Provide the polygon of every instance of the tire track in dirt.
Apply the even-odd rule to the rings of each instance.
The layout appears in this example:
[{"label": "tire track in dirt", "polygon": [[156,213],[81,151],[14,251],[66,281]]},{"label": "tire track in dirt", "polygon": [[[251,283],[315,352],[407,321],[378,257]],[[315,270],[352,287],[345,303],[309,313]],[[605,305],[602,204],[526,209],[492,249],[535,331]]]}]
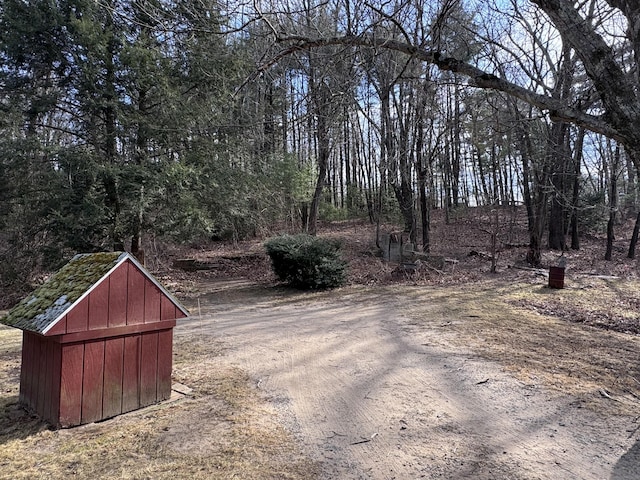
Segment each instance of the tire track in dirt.
[{"label": "tire track in dirt", "polygon": [[222,340],[228,348],[225,360],[246,370],[273,403],[279,406],[283,422],[298,435],[308,454],[324,463],[326,478],[357,479],[460,478],[489,479],[551,479],[566,478],[609,479],[612,466],[628,447],[623,436],[612,441],[599,435],[598,417],[581,408],[574,398],[553,397],[542,389],[531,388],[504,373],[498,365],[478,359],[469,352],[450,349],[437,341],[436,332],[415,328],[395,310],[394,303],[371,296],[358,297],[336,294],[334,302],[318,299],[314,302],[282,304],[241,302],[210,307],[211,316],[182,323],[178,328],[196,330]]}]

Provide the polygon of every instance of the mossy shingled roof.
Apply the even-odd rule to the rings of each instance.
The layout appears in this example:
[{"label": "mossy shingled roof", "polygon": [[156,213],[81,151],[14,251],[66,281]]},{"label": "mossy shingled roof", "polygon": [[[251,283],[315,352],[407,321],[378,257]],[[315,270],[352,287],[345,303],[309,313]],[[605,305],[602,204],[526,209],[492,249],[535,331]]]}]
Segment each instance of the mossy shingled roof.
[{"label": "mossy shingled roof", "polygon": [[66,312],[88,291],[129,255],[123,252],[105,252],[107,253],[78,254],[61,269],[8,312],[6,316],[0,319],[0,323],[21,329],[39,333],[43,333],[48,326],[55,322]]}]

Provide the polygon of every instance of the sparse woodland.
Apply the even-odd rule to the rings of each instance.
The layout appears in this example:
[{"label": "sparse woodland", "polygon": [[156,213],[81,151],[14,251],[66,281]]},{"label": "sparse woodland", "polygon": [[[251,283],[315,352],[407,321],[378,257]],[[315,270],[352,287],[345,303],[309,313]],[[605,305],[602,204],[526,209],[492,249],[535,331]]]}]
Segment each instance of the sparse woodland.
[{"label": "sparse woodland", "polygon": [[3,0],[0,12],[0,291],[6,300],[25,291],[38,273],[54,270],[77,252],[125,249],[135,252],[157,243],[186,245],[267,237],[278,232],[316,232],[319,222],[352,219],[401,225],[410,241],[427,255],[434,254],[430,219],[437,212],[444,229],[466,207],[518,207],[526,211],[526,263],[539,267],[546,251],[580,250],[585,233],[608,239],[594,255],[611,261],[617,232],[629,238],[623,255],[633,259],[638,236],[640,151],[640,3],[621,0],[452,0],[367,3],[348,0],[248,2],[130,0]]}]

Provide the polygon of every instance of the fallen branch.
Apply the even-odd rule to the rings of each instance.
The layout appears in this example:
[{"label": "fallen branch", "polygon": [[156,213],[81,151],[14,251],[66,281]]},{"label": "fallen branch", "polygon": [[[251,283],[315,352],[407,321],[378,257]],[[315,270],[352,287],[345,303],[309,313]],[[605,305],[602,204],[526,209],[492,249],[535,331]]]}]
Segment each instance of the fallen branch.
[{"label": "fallen branch", "polygon": [[370,442],[371,441],[379,434],[376,432],[368,439],[363,440],[351,443],[350,445],[356,445]]},{"label": "fallen branch", "polygon": [[443,271],[432,266],[427,263],[424,263],[425,267],[441,275],[445,275],[447,273]]},{"label": "fallen branch", "polygon": [[602,397],[607,398],[614,401],[619,401],[611,396],[605,389],[599,389],[598,391]]},{"label": "fallen branch", "polygon": [[356,445],[370,442],[373,439],[367,439],[363,440],[356,442],[351,443],[350,445]]},{"label": "fallen branch", "polygon": [[546,269],[537,268],[531,267],[526,267],[513,265],[509,265],[508,268],[510,268],[527,271],[531,271],[539,274],[543,274],[545,275],[548,273]]},{"label": "fallen branch", "polygon": [[640,400],[640,396],[639,396],[633,392],[629,390],[625,390],[625,392],[629,394],[638,400]]}]

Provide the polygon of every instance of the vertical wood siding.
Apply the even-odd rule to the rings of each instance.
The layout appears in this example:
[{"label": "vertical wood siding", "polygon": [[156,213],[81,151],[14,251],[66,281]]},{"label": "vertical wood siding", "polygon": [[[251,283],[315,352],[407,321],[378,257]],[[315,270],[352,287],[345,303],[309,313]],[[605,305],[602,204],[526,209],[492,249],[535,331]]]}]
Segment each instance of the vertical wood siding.
[{"label": "vertical wood siding", "polygon": [[125,338],[122,337],[107,339],[105,343],[104,388],[103,407],[103,417],[108,418],[122,413],[123,384],[124,352]]},{"label": "vertical wood siding", "polygon": [[162,400],[170,398],[171,394],[172,353],[173,337],[173,330],[163,330],[158,332],[158,364],[157,373],[158,377],[157,384],[157,398]]},{"label": "vertical wood siding", "polygon": [[[129,267],[129,262],[125,262],[109,275],[109,327],[124,325],[128,322],[126,315],[128,294],[127,289],[127,279]],[[132,295],[140,293],[138,292],[131,292]]]},{"label": "vertical wood siding", "polygon": [[109,311],[110,313],[109,302],[110,280],[108,277],[94,289],[89,296],[88,325],[88,329],[90,330],[106,328],[109,326]]},{"label": "vertical wood siding", "polygon": [[160,310],[161,312],[161,303],[162,293],[158,287],[150,280],[146,278],[144,290],[145,303],[144,308],[144,323],[150,323],[155,322],[161,319]]},{"label": "vertical wood siding", "polygon": [[146,333],[141,335],[141,349],[140,354],[141,358],[140,365],[140,406],[149,405],[156,402],[157,398],[157,381],[158,359],[158,332]]},{"label": "vertical wood siding", "polygon": [[37,348],[38,354],[36,370],[36,387],[37,393],[35,396],[36,400],[35,407],[36,411],[43,411],[44,409],[46,398],[46,390],[47,357],[47,345],[49,342],[39,339]]},{"label": "vertical wood siding", "polygon": [[123,384],[122,412],[127,412],[139,408],[139,373],[140,369],[139,362],[139,336],[125,337],[124,361]]},{"label": "vertical wood siding", "polygon": [[105,341],[86,342],[85,345],[82,379],[82,400],[81,423],[90,423],[99,420],[103,418],[102,411],[104,368],[104,363]]},{"label": "vertical wood siding", "polygon": [[51,400],[49,406],[48,411],[45,411],[45,418],[54,425],[59,424],[59,418],[61,398],[61,386],[62,364],[62,345],[58,344],[54,344],[54,349],[51,361],[52,366],[51,369]]},{"label": "vertical wood siding", "polygon": [[128,267],[128,283],[127,281],[129,295],[128,297],[126,310],[127,320],[127,325],[143,323],[144,319],[145,293],[145,277],[134,265],[127,262]]},{"label": "vertical wood siding", "polygon": [[61,382],[60,403],[59,422],[61,426],[71,426],[81,424],[82,392],[83,380],[82,376],[84,365],[84,344],[70,344],[62,346],[61,371]]},{"label": "vertical wood siding", "polygon": [[19,399],[20,403],[28,407],[31,407],[30,402],[31,398],[30,393],[30,382],[32,377],[31,370],[31,357],[33,353],[33,348],[31,344],[32,333],[24,331],[23,334],[21,362],[20,389]]},{"label": "vertical wood siding", "polygon": [[85,296],[66,316],[67,326],[65,334],[66,333],[80,332],[88,330],[89,299]]}]

